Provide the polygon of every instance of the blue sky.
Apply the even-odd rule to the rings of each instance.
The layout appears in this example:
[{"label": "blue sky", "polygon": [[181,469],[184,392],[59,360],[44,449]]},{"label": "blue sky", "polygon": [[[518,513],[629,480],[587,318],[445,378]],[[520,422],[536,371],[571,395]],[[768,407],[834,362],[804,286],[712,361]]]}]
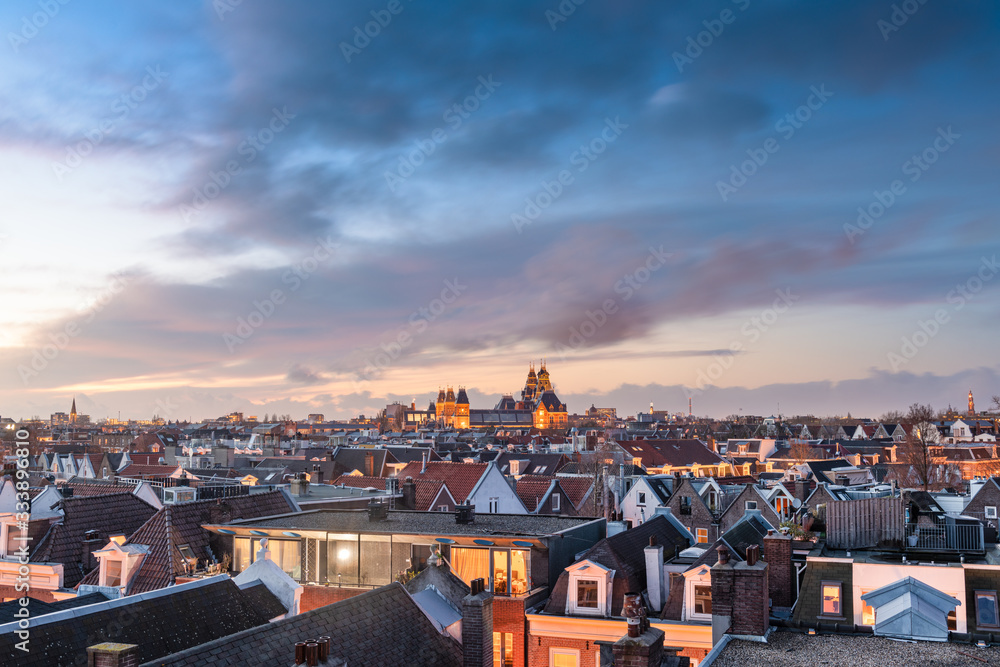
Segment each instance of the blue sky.
[{"label": "blue sky", "polygon": [[983,403],[999,389],[996,347],[1000,227],[997,223],[998,8],[980,1],[905,5],[841,2],[584,3],[564,17],[557,2],[483,2],[459,11],[443,3],[173,2],[17,2],[0,7],[0,180],[8,195],[0,226],[4,307],[0,315],[0,415],[27,416],[65,409],[73,395],[91,415],[206,417],[230,411],[347,414],[374,411],[390,400],[427,402],[442,383],[465,384],[478,408],[521,386],[529,359],[546,358],[557,389],[572,411],[610,402],[628,413],[647,406],[681,411],[693,395],[696,413],[876,414],[917,401],[960,404],[971,387]]}]

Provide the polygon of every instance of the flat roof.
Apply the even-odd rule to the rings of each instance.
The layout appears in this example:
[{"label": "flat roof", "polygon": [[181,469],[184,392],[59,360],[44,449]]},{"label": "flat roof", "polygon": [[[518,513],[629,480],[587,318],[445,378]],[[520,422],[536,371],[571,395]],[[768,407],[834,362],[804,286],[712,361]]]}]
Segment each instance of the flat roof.
[{"label": "flat roof", "polygon": [[235,529],[241,534],[247,529],[293,531],[324,531],[336,533],[373,533],[439,535],[486,535],[512,537],[544,537],[593,522],[604,521],[604,519],[531,515],[477,513],[472,524],[457,524],[455,512],[430,512],[389,510],[384,521],[369,521],[367,510],[339,510],[321,509],[271,517],[235,521],[225,524],[213,524],[210,529],[226,528]]}]

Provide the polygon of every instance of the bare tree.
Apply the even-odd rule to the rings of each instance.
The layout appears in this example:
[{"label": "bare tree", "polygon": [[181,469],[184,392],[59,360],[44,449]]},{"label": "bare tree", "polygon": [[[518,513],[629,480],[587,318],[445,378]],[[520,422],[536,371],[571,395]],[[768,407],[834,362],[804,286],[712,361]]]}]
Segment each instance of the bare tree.
[{"label": "bare tree", "polygon": [[789,450],[789,456],[797,462],[801,463],[807,460],[825,459],[825,451],[811,447],[808,442],[800,441],[796,441],[791,446]]},{"label": "bare tree", "polygon": [[910,428],[906,435],[906,439],[901,448],[902,460],[909,465],[916,484],[922,487],[924,491],[928,491],[934,471],[934,464],[931,446],[934,439],[932,433],[937,431],[933,424],[936,420],[936,414],[930,405],[922,405],[915,403],[910,406],[904,421],[909,424]]},{"label": "bare tree", "polygon": [[906,417],[903,412],[896,410],[890,410],[882,415],[878,420],[882,423],[887,423],[891,424],[903,422]]}]

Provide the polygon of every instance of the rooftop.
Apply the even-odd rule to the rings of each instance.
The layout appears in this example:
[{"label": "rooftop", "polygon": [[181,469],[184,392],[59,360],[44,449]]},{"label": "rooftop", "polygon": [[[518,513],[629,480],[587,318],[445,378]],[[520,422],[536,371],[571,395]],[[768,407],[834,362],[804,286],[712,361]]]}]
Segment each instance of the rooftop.
[{"label": "rooftop", "polygon": [[854,667],[884,667],[928,665],[946,665],[950,667],[980,667],[984,664],[1000,664],[1000,647],[980,648],[973,645],[933,642],[904,643],[881,637],[844,635],[825,635],[811,636],[788,632],[772,633],[767,644],[743,640],[733,640],[722,650],[712,667],[744,667],[748,665],[769,665],[775,667],[814,667],[818,664],[847,665]]},{"label": "rooftop", "polygon": [[295,530],[312,530],[354,533],[385,533],[441,535],[492,535],[541,537],[550,535],[594,521],[604,521],[599,519],[546,516],[477,513],[472,524],[458,524],[454,512],[419,512],[398,510],[388,511],[385,521],[369,521],[367,510],[316,510],[268,518],[233,522],[225,525],[231,528]]}]

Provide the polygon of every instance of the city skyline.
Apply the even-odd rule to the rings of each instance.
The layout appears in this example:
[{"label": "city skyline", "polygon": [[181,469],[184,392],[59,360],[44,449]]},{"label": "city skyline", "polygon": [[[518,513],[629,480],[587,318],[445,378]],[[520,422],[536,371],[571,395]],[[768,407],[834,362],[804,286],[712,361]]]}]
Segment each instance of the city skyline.
[{"label": "city skyline", "polygon": [[856,1],[821,8],[742,0],[692,7],[589,4],[486,3],[461,14],[417,3],[315,6],[296,2],[264,7],[228,1],[135,5],[13,2],[1,8],[0,83],[8,93],[0,118],[0,177],[10,193],[0,230],[5,307],[0,314],[0,414],[25,417],[64,409],[74,395],[81,413],[198,419],[230,412],[353,415],[424,397],[446,382],[466,385],[472,404],[486,408],[521,384],[524,364],[545,357],[570,413],[608,404],[628,415],[649,406],[685,413],[692,397],[695,414],[878,414],[914,403],[961,406],[970,386],[984,402],[1000,390],[1000,370],[995,353],[1000,239],[992,174],[997,150],[997,7],[984,4],[917,5],[912,14]]}]

